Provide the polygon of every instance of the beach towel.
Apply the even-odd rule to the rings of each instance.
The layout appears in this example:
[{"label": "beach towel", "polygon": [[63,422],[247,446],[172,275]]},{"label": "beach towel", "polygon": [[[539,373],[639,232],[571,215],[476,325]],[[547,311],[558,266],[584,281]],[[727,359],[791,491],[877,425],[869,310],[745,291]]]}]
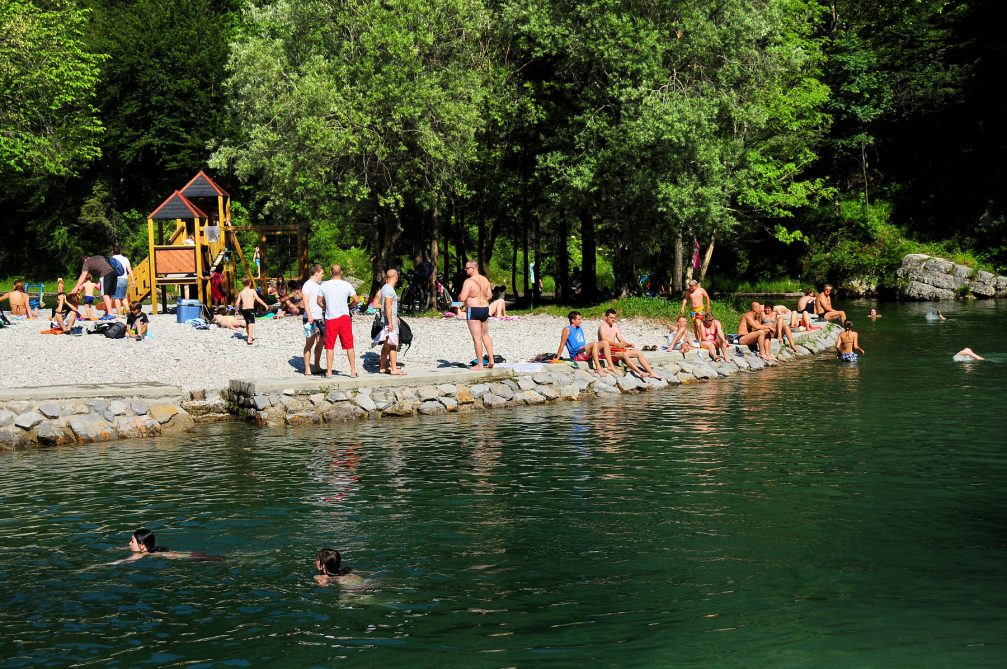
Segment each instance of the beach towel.
[{"label": "beach towel", "polygon": [[194,318],[185,320],[185,324],[195,327],[198,330],[209,330],[210,327],[208,322],[201,318]]}]

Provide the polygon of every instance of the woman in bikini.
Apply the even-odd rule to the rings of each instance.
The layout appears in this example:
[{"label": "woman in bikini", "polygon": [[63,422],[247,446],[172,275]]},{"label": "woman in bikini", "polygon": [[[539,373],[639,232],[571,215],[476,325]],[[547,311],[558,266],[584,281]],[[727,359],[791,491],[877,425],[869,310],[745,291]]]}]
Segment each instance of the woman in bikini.
[{"label": "woman in bikini", "polygon": [[21,281],[16,281],[13,286],[12,290],[0,296],[0,302],[9,301],[10,311],[13,316],[19,316],[27,318],[32,318],[28,307],[29,303],[29,296],[24,290],[24,283]]},{"label": "woman in bikini", "polygon": [[864,351],[859,345],[857,332],[853,330],[853,323],[849,320],[844,321],[844,331],[840,333],[839,338],[836,343],[837,352],[839,359],[845,362],[856,362],[858,358],[857,353],[863,355]]}]

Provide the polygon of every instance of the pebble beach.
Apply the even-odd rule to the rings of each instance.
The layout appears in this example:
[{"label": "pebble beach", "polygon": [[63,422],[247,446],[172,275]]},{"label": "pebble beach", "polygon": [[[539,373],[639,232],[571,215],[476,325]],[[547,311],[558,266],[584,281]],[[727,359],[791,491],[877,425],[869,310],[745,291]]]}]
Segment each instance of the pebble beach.
[{"label": "pebble beach", "polygon": [[[150,337],[139,341],[86,334],[94,322],[83,322],[85,333],[78,336],[41,334],[49,320],[16,320],[11,327],[0,329],[0,343],[9,354],[0,358],[0,388],[103,383],[158,382],[190,388],[219,389],[227,387],[230,378],[303,378],[303,334],[301,317],[256,320],[254,344],[246,345],[244,329],[230,330],[211,326],[209,330],[199,330],[192,326],[178,323],[174,315],[151,315]],[[432,317],[407,318],[415,336],[412,347],[399,359],[406,373],[465,366],[475,358],[471,339],[464,320]],[[490,332],[497,353],[509,362],[524,362],[541,353],[555,353],[566,318],[533,314],[516,320],[490,321]],[[370,346],[371,316],[357,315],[352,319],[359,374],[376,374],[379,348]],[[659,324],[637,318],[618,322],[625,338],[638,346],[663,344],[667,328]],[[335,373],[348,374],[347,359],[337,343],[334,361]],[[594,339],[601,320],[585,320],[583,327],[590,341]]]}]

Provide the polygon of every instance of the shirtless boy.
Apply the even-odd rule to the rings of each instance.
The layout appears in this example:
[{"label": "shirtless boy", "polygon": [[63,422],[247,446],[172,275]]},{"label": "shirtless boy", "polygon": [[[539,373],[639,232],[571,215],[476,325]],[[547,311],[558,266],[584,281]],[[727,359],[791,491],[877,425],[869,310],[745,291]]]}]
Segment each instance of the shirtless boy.
[{"label": "shirtless boy", "polygon": [[750,310],[743,315],[738,324],[739,343],[751,347],[755,344],[760,357],[764,360],[769,361],[773,359],[770,353],[770,343],[768,335],[773,326],[763,325],[761,321],[762,313],[762,306],[757,302],[752,302]]},{"label": "shirtless boy", "polygon": [[844,323],[847,319],[844,311],[834,310],[831,301],[831,293],[833,288],[829,283],[823,287],[823,291],[817,296],[815,304],[816,313],[826,321],[838,319],[840,323]]},{"label": "shirtless boy", "polygon": [[[644,355],[622,337],[620,329],[616,324],[617,316],[615,309],[608,309],[605,313],[604,320],[597,333],[598,342],[605,341],[609,343],[612,357],[621,360],[635,373],[644,378],[658,378]],[[634,357],[645,370],[641,371],[633,361]]]},{"label": "shirtless boy", "polygon": [[484,345],[488,358],[488,367],[492,368],[494,364],[493,342],[488,332],[489,302],[492,292],[492,288],[488,279],[480,274],[477,263],[472,260],[467,260],[465,267],[467,276],[458,299],[466,308],[467,324],[473,341],[475,352],[475,365],[470,368],[476,370],[483,370],[483,351]]},{"label": "shirtless boy", "polygon": [[97,284],[89,278],[87,281],[85,281],[81,288],[85,310],[85,314],[81,317],[90,320],[96,320],[97,317],[93,307],[94,303],[94,292],[97,287]]},{"label": "shirtless boy", "polygon": [[706,313],[712,313],[712,306],[710,298],[706,290],[699,285],[698,281],[694,280],[689,280],[685,295],[682,301],[680,312],[684,314],[687,302],[690,306],[689,316],[693,323],[697,340],[701,342],[706,340],[703,323],[704,317]]},{"label": "shirtless boy", "polygon": [[246,277],[243,280],[243,288],[236,297],[235,304],[236,309],[241,315],[245,322],[246,332],[246,341],[248,345],[253,345],[254,339],[255,307],[257,303],[267,310],[269,306],[262,300],[251,286],[252,282],[250,278]]}]

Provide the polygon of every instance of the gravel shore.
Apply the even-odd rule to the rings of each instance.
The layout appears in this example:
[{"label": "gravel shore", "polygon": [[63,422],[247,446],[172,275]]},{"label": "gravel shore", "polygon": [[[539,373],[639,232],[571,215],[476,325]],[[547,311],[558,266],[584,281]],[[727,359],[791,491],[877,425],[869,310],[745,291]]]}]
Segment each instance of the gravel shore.
[{"label": "gravel shore", "polygon": [[[174,315],[151,316],[151,337],[139,342],[129,339],[114,340],[87,334],[76,336],[40,334],[48,320],[17,321],[10,327],[0,330],[0,344],[9,354],[0,358],[0,388],[35,386],[156,381],[180,386],[217,389],[226,387],[231,378],[278,378],[303,376],[303,331],[300,317],[256,320],[254,345],[246,345],[244,329],[232,331],[211,326],[208,331],[177,323]],[[406,372],[467,365],[475,356],[465,321],[453,319],[407,318],[415,336],[412,347],[400,359]],[[555,353],[566,318],[537,315],[510,321],[490,321],[490,331],[497,353],[510,362],[526,361],[540,353]],[[353,325],[359,373],[377,373],[377,348],[370,348],[371,316],[354,316]],[[638,346],[662,344],[666,328],[644,320],[619,321],[624,338]],[[337,344],[334,361],[335,371],[348,374],[346,357]],[[601,321],[591,320],[582,325],[589,340],[593,340]],[[85,333],[93,324],[84,322]]]}]

